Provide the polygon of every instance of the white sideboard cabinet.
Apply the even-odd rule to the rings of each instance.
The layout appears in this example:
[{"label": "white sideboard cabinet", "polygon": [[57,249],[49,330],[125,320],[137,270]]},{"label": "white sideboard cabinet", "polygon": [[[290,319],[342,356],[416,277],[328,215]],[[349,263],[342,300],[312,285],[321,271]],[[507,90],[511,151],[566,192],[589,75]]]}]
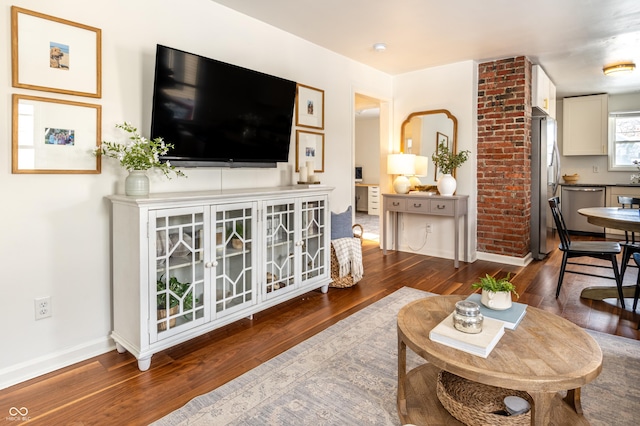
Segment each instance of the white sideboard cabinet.
[{"label": "white sideboard cabinet", "polygon": [[142,199],[118,195],[108,197],[112,203],[112,240],[114,329],[111,335],[119,353],[129,351],[137,358],[140,371],[148,370],[153,354],[304,293],[319,288],[326,293],[330,280],[330,213],[328,198],[332,188],[295,186],[262,189],[152,194]]}]

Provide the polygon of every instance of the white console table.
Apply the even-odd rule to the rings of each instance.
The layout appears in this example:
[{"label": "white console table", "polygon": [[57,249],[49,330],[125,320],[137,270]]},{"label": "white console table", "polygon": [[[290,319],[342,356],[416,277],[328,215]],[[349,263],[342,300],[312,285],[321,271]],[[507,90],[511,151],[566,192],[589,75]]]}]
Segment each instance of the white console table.
[{"label": "white console table", "polygon": [[383,255],[387,254],[387,230],[388,222],[390,215],[392,222],[391,249],[395,250],[400,247],[399,240],[400,233],[398,231],[399,215],[406,213],[413,214],[453,217],[455,222],[454,245],[454,267],[459,268],[459,221],[463,218],[464,230],[464,261],[467,262],[468,244],[468,195],[445,196],[433,195],[411,194],[382,194],[383,200],[383,216],[382,241]]}]

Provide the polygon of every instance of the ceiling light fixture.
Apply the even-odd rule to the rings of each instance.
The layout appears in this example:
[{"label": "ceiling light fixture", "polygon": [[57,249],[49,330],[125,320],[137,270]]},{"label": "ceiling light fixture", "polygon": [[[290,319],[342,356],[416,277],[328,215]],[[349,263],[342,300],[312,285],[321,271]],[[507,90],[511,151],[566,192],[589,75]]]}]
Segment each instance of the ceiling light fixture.
[{"label": "ceiling light fixture", "polygon": [[608,65],[603,67],[603,72],[606,76],[614,73],[629,72],[633,71],[636,66],[633,62],[622,62],[624,63],[619,63]]},{"label": "ceiling light fixture", "polygon": [[375,43],[373,46],[374,51],[378,52],[382,52],[386,50],[387,47],[385,43]]}]

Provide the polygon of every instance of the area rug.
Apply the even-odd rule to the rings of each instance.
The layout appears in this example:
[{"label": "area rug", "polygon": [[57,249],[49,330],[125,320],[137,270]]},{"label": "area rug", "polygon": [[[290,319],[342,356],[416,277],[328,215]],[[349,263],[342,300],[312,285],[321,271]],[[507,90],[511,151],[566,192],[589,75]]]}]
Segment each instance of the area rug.
[{"label": "area rug", "polygon": [[[159,426],[194,425],[401,425],[396,411],[397,357],[396,317],[400,309],[410,302],[433,294],[405,287],[352,315],[282,354],[207,394],[198,397],[153,424]],[[600,345],[604,354],[603,371],[597,379],[582,389],[582,399],[585,415],[592,425],[637,425],[640,406],[640,342],[634,340],[588,331]],[[407,349],[407,369],[417,367],[425,361]]]}]

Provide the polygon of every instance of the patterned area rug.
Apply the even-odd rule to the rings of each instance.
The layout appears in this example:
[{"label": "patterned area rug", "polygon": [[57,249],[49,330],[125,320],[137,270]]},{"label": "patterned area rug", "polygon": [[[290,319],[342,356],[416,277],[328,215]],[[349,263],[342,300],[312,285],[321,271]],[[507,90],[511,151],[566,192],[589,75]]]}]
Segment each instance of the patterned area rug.
[{"label": "patterned area rug", "polygon": [[[422,291],[404,287],[236,379],[207,394],[198,397],[154,424],[158,426],[181,425],[400,425],[396,409],[397,352],[396,319],[398,311],[407,303],[431,295]],[[604,354],[603,371],[597,379],[582,389],[582,399],[585,415],[592,425],[637,425],[640,406],[640,342],[634,340],[588,331],[600,345]],[[410,369],[425,362],[408,349],[407,367]]]}]

